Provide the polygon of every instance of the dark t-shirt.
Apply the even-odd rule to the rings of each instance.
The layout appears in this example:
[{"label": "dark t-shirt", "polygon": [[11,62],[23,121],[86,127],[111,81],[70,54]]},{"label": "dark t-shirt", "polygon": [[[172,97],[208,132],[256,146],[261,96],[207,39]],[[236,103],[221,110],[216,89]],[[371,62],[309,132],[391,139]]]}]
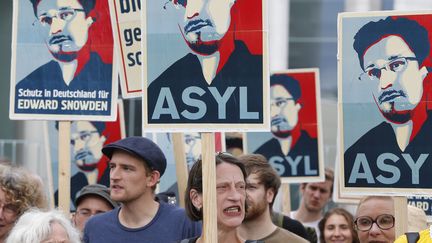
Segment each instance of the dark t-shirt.
[{"label": "dark t-shirt", "polygon": [[283,214],[278,212],[273,212],[272,216],[272,220],[274,224],[295,234],[305,239],[310,241],[310,238],[306,231],[306,230],[302,223]]},{"label": "dark t-shirt", "polygon": [[187,218],[184,209],[168,204],[161,202],[158,211],[152,220],[145,226],[138,228],[128,228],[122,225],[119,220],[118,215],[121,208],[117,208],[109,212],[97,215],[89,219],[85,226],[83,239],[85,243],[120,243],[135,242],[158,243],[167,243],[176,242],[182,239],[193,237],[201,235],[201,224],[198,222],[193,222]]}]

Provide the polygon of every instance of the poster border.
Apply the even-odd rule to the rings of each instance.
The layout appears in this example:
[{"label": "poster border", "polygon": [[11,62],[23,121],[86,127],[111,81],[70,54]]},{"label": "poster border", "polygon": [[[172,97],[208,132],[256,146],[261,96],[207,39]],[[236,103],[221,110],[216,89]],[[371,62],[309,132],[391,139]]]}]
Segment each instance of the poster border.
[{"label": "poster border", "polygon": [[338,128],[340,132],[338,136],[340,142],[337,146],[337,156],[339,156],[340,174],[339,180],[340,188],[340,193],[347,196],[354,195],[373,195],[396,196],[403,196],[422,195],[432,193],[432,189],[420,188],[406,188],[376,187],[347,187],[344,183],[345,179],[344,170],[345,172],[344,161],[344,124],[343,120],[344,116],[343,112],[342,89],[343,79],[342,81],[343,73],[342,64],[343,36],[342,27],[343,19],[353,18],[370,17],[400,16],[411,15],[432,15],[432,10],[421,10],[417,11],[380,11],[358,12],[343,12],[338,14],[337,23],[337,76],[338,98],[337,96],[338,104]]},{"label": "poster border", "polygon": [[[240,131],[244,132],[251,131],[270,131],[270,121],[269,92],[270,81],[269,80],[269,71],[270,71],[268,55],[269,55],[268,44],[268,14],[267,16],[268,3],[264,0],[260,0],[262,7],[262,59],[263,77],[262,81],[263,93],[263,121],[260,123],[189,123],[154,123],[150,124],[148,123],[147,96],[148,88],[143,88],[142,97],[142,130],[146,132],[229,132]],[[147,73],[148,56],[147,49],[147,22],[145,17],[147,10],[147,2],[150,0],[143,0],[141,7],[141,28],[143,33],[141,40],[141,46],[143,61],[141,77],[142,87],[147,87],[148,82]]]},{"label": "poster border", "polygon": [[[87,115],[79,114],[75,115],[71,114],[50,114],[28,113],[23,114],[15,113],[15,99],[16,97],[15,88],[17,84],[16,75],[17,64],[18,38],[18,27],[20,3],[21,1],[13,1],[12,38],[11,47],[11,62],[9,104],[9,119],[14,120],[43,120],[66,121],[115,121],[117,116],[118,83],[117,72],[117,58],[115,49],[117,45],[116,41],[113,37],[112,64],[111,95],[110,105],[111,105],[109,115]],[[112,20],[110,15],[110,24],[112,24]]]},{"label": "poster border", "polygon": [[[271,72],[271,75],[276,74],[286,74],[286,75],[298,73],[314,73],[316,105],[317,131],[318,155],[318,163],[319,171],[317,176],[313,176],[289,177],[280,177],[282,183],[308,183],[321,182],[325,181],[325,174],[324,172],[325,168],[323,146],[322,126],[321,105],[320,78],[319,68],[298,68],[294,69],[289,69],[275,70]],[[248,138],[248,134],[244,132],[243,137],[243,145],[245,153],[249,153],[247,144]],[[270,129],[266,131],[266,132],[270,132]]]}]

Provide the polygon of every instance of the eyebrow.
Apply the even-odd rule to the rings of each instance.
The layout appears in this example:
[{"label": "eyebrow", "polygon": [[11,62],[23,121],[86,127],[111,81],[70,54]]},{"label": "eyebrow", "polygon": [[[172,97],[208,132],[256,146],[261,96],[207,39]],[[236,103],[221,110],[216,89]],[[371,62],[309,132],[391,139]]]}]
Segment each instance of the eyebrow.
[{"label": "eyebrow", "polygon": [[[401,57],[399,56],[390,56],[387,60],[391,61],[396,59]],[[372,67],[376,66],[374,65],[376,64],[371,64],[366,67],[364,68],[366,69]]]},{"label": "eyebrow", "polygon": [[387,59],[389,60],[392,61],[390,60],[394,60],[401,57],[399,56],[391,56]]}]

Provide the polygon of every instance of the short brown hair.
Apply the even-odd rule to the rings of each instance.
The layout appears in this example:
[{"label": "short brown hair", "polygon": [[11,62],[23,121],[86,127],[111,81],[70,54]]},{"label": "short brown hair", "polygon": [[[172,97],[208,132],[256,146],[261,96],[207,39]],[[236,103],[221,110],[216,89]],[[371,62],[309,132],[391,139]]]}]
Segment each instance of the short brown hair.
[{"label": "short brown hair", "polygon": [[243,155],[238,158],[245,166],[246,171],[248,176],[251,174],[257,174],[261,183],[263,184],[266,190],[273,189],[274,193],[274,196],[270,205],[270,210],[271,210],[275,199],[279,189],[281,185],[281,181],[279,176],[273,167],[272,168],[265,157],[259,154],[246,154],[248,155]]},{"label": "short brown hair", "polygon": [[[185,193],[185,207],[188,217],[194,221],[199,221],[203,219],[203,214],[201,209],[199,210],[195,208],[190,197],[190,193],[191,189],[195,189],[198,193],[202,194],[203,189],[202,180],[202,160],[201,158],[196,161],[190,170],[189,174],[187,186]],[[215,158],[216,166],[222,163],[227,163],[232,164],[239,167],[242,172],[245,182],[247,177],[246,171],[244,165],[235,157],[227,153],[218,153]]]},{"label": "short brown hair", "polygon": [[[325,181],[330,181],[332,182],[330,190],[331,195],[333,193],[334,177],[334,171],[330,168],[326,167],[324,172],[325,174]],[[305,188],[308,183],[301,183],[301,187],[304,188]]]}]

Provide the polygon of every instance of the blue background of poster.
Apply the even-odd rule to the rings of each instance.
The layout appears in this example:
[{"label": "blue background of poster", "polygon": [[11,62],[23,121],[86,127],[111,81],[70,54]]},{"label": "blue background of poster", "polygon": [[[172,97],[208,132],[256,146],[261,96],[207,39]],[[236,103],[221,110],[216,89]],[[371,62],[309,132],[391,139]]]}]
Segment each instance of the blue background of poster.
[{"label": "blue background of poster", "polygon": [[360,66],[357,54],[353,48],[354,36],[363,25],[371,21],[376,21],[388,16],[383,16],[381,17],[344,18],[342,28],[343,37],[342,44],[342,90],[344,137],[344,151],[350,147],[360,137],[373,127],[382,122],[382,117],[375,103],[374,103],[371,91],[372,87],[359,81],[358,77],[363,71]]}]

